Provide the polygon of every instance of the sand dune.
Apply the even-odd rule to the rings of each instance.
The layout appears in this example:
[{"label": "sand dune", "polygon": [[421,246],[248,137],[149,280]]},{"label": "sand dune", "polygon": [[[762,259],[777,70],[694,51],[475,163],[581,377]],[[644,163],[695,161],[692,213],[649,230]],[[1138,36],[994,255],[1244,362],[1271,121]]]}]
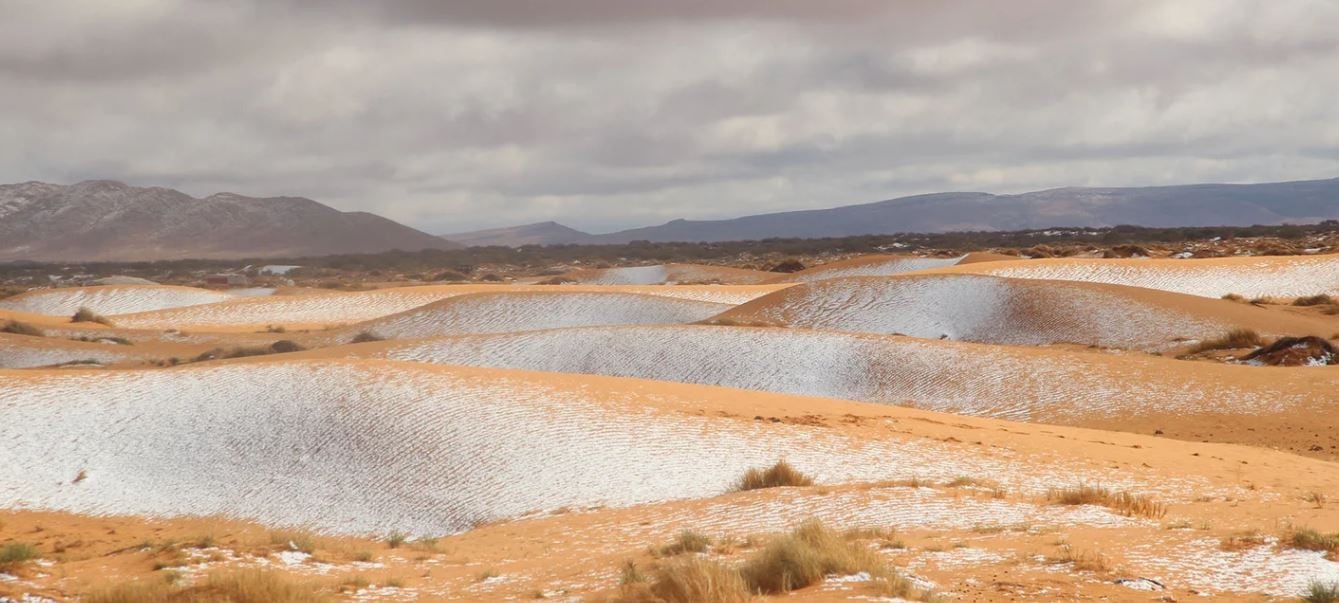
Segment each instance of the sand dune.
[{"label": "sand dune", "polygon": [[[854,442],[849,435],[817,427],[697,416],[704,403],[752,410],[788,400],[758,393],[740,407],[732,390],[592,377],[574,378],[493,370],[434,367],[413,363],[260,361],[153,371],[86,374],[0,372],[0,438],[8,443],[8,461],[0,466],[0,506],[150,515],[227,514],[272,524],[302,524],[338,533],[441,533],[463,530],[479,522],[568,505],[624,505],[718,494],[747,468],[786,457],[825,481],[988,474],[1033,491],[1073,479],[1070,466],[1033,466],[1022,476],[1008,455],[947,454],[944,444],[894,436]],[[1095,472],[1115,483],[1131,483],[1116,472]],[[816,410],[838,403],[819,401]]]},{"label": "sand dune", "polygon": [[862,276],[888,276],[907,272],[945,268],[958,265],[1004,260],[1016,260],[1016,257],[979,252],[951,258],[936,258],[902,255],[866,255],[812,267],[798,272],[773,279],[768,282],[811,282],[825,279]]},{"label": "sand dune", "polygon": [[887,277],[863,277],[818,281],[789,288],[735,308],[712,320],[725,324],[772,325],[877,333],[897,333],[917,337],[1021,345],[1068,343],[1150,351],[1170,349],[1187,339],[1211,338],[1234,328],[1251,328],[1265,333],[1324,332],[1331,325],[1317,319],[1276,313],[1221,300],[1205,300],[1184,295],[1104,284],[1014,279],[965,274],[918,274]]},{"label": "sand dune", "polygon": [[299,296],[277,296],[231,300],[219,303],[115,316],[117,326],[144,328],[181,328],[215,330],[253,330],[270,325],[284,325],[290,328],[323,327],[370,320],[394,314],[453,297],[478,293],[515,292],[588,292],[609,291],[646,294],[672,298],[733,304],[742,303],[783,288],[787,285],[610,287],[598,286],[449,285],[401,287],[355,292],[325,292]]},{"label": "sand dune", "polygon": [[0,368],[29,368],[74,363],[114,364],[151,358],[154,354],[128,346],[111,343],[82,342],[56,338],[23,336],[0,333]]},{"label": "sand dune", "polygon": [[0,308],[38,314],[66,316],[74,314],[80,307],[87,307],[100,314],[109,315],[148,311],[219,302],[254,295],[267,295],[273,290],[265,289],[253,289],[222,291],[167,285],[110,285],[104,286],[36,290],[17,295],[0,301]]},{"label": "sand dune", "polygon": [[582,328],[376,343],[325,352],[423,362],[632,377],[911,406],[929,410],[1028,421],[1077,424],[1096,418],[1129,417],[1153,413],[1178,413],[1189,417],[1205,413],[1263,414],[1304,409],[1311,414],[1339,404],[1332,392],[1339,387],[1339,370],[1251,368],[1144,356],[1003,346],[812,330],[698,326],[635,326]]},{"label": "sand dune", "polygon": [[975,273],[1015,278],[1082,281],[1133,286],[1215,298],[1234,293],[1249,298],[1274,296],[1287,298],[1323,294],[1339,295],[1339,255],[1281,256],[1194,259],[1044,259],[970,264],[935,270],[939,272]]},{"label": "sand dune", "polygon": [[633,324],[684,323],[700,321],[729,309],[732,305],[657,296],[604,291],[594,292],[551,289],[543,291],[480,293],[453,297],[397,314],[348,326],[330,333],[316,335],[316,340],[343,343],[357,333],[368,332],[383,338],[397,339],[480,333],[489,333],[586,326]]},{"label": "sand dune", "polygon": [[719,266],[692,264],[671,263],[647,266],[579,270],[566,273],[561,277],[580,284],[615,285],[649,285],[714,282],[725,284],[751,285],[764,283],[777,277],[777,273]]}]

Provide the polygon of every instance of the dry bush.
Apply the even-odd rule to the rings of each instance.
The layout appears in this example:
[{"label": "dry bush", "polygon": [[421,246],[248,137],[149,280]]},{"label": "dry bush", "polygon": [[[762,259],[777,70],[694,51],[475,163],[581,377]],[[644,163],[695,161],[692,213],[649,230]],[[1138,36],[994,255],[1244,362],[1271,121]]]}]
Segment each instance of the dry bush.
[{"label": "dry bush", "polygon": [[734,491],[745,491],[766,488],[804,486],[810,486],[814,483],[813,479],[800,472],[787,462],[782,460],[767,469],[750,469],[738,480],[734,487]]},{"label": "dry bush", "polygon": [[1272,297],[1266,296],[1262,296],[1260,297],[1252,298],[1249,302],[1250,304],[1259,306],[1262,305],[1271,305],[1276,304],[1279,302]]},{"label": "dry bush", "polygon": [[87,307],[81,306],[71,318],[72,322],[92,322],[109,326],[114,326],[110,320]]},{"label": "dry bush", "polygon": [[752,600],[748,588],[738,571],[715,561],[692,556],[677,559],[658,568],[651,582],[629,582],[624,584],[621,595],[613,600],[619,603],[745,603]]},{"label": "dry bush", "polygon": [[86,603],[197,603],[208,602],[231,603],[323,603],[329,599],[309,586],[295,584],[275,573],[255,569],[213,574],[201,585],[189,587],[175,587],[164,582],[130,582],[114,586],[94,589],[81,599]]},{"label": "dry bush", "polygon": [[1104,572],[1110,569],[1109,561],[1103,554],[1087,551],[1077,551],[1068,544],[1061,544],[1059,555],[1050,557],[1049,561],[1053,563],[1064,563],[1071,564],[1075,570],[1081,571]]},{"label": "dry bush", "polygon": [[1329,582],[1313,581],[1309,583],[1306,591],[1302,596],[1303,603],[1335,603],[1339,602],[1339,582]]},{"label": "dry bush", "polygon": [[1339,549],[1339,534],[1324,534],[1313,529],[1305,527],[1294,528],[1285,540],[1287,546],[1297,549],[1316,551],[1321,551],[1327,553],[1327,557],[1332,557]]},{"label": "dry bush", "polygon": [[29,324],[14,320],[10,320],[2,327],[0,327],[0,332],[28,336],[44,337],[45,333],[40,329]]},{"label": "dry bush", "polygon": [[1220,297],[1221,299],[1229,301],[1237,302],[1241,303],[1246,301],[1244,297],[1238,294],[1234,293],[1228,293]]},{"label": "dry bush", "polygon": [[1264,345],[1264,340],[1255,330],[1245,329],[1234,329],[1223,336],[1215,339],[1202,341],[1191,348],[1189,353],[1193,354],[1213,350],[1248,348]]},{"label": "dry bush", "polygon": [[1325,294],[1316,295],[1298,298],[1293,301],[1292,305],[1299,306],[1334,305],[1336,302],[1332,296]]},{"label": "dry bush", "polygon": [[740,572],[752,592],[767,593],[779,593],[806,587],[822,580],[828,574],[848,575],[864,571],[873,576],[892,576],[893,572],[879,556],[867,548],[848,541],[816,520],[809,520],[800,524],[789,534],[775,538],[746,561]]},{"label": "dry bush", "polygon": [[317,547],[317,538],[313,533],[303,530],[289,529],[291,530],[278,530],[270,532],[270,543],[291,550],[312,554]]},{"label": "dry bush", "polygon": [[1264,534],[1254,530],[1234,533],[1224,538],[1220,541],[1220,549],[1226,551],[1240,551],[1259,547],[1267,544],[1268,540]]},{"label": "dry bush", "polygon": [[9,570],[14,568],[23,563],[38,557],[39,553],[38,549],[33,545],[21,542],[10,542],[0,548],[0,570]]},{"label": "dry bush", "polygon": [[703,552],[711,545],[711,539],[700,533],[689,530],[684,530],[676,537],[674,541],[655,550],[656,556],[668,557],[690,552]]},{"label": "dry bush", "polygon": [[350,343],[362,343],[380,341],[385,339],[369,331],[362,331],[354,336],[350,341]]},{"label": "dry bush", "polygon": [[1048,490],[1047,499],[1063,505],[1083,505],[1090,504],[1108,507],[1126,516],[1136,516],[1156,519],[1165,516],[1167,510],[1164,504],[1146,495],[1138,495],[1127,492],[1113,492],[1104,487],[1079,484],[1078,486]]}]

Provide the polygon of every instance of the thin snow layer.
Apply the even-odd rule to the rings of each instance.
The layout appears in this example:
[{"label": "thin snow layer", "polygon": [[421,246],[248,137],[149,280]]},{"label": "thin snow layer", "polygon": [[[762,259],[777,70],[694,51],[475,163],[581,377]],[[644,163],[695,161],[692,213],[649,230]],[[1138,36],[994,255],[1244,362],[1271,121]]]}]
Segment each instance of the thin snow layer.
[{"label": "thin snow layer", "polygon": [[614,268],[604,270],[599,274],[587,280],[588,284],[613,285],[646,285],[663,284],[669,280],[669,271],[666,265],[655,265],[651,266]]},{"label": "thin snow layer", "polygon": [[[449,298],[480,293],[477,287],[410,287],[369,291],[238,299],[226,302],[113,317],[119,327],[152,329],[279,324],[312,324],[357,322],[371,320],[403,312]],[[623,291],[663,297],[720,303],[735,305],[747,302],[777,290],[773,287],[727,286],[646,286]],[[498,292],[556,291],[571,292],[567,287],[546,286],[542,287],[498,286]]]},{"label": "thin snow layer", "polygon": [[1205,297],[1218,298],[1231,293],[1249,298],[1270,296],[1295,297],[1323,294],[1339,295],[1339,255],[1313,257],[1282,258],[1263,258],[1251,263],[1201,263],[1187,259],[1184,266],[1166,264],[1113,263],[1096,260],[1089,262],[1042,263],[996,267],[984,263],[981,268],[982,273],[1015,278],[1082,281],[1125,285],[1169,291]]},{"label": "thin snow layer", "polygon": [[1177,345],[1176,337],[1206,337],[1231,329],[1230,325],[1147,303],[1119,293],[1078,284],[1059,282],[1040,283],[987,276],[958,274],[829,280],[820,281],[776,293],[781,302],[743,309],[733,317],[789,326],[869,333],[897,333],[915,337],[1019,345],[1070,343],[1129,349],[1158,350]]},{"label": "thin snow layer", "polygon": [[80,307],[86,307],[100,314],[109,315],[148,311],[219,302],[236,298],[233,293],[186,287],[164,286],[107,286],[103,287],[67,288],[36,291],[0,301],[0,308],[33,313],[64,316],[74,314]]},{"label": "thin snow layer", "polygon": [[1339,583],[1339,563],[1327,560],[1323,551],[1309,551],[1277,547],[1277,540],[1271,538],[1263,545],[1239,551],[1223,551],[1217,538],[1201,538],[1174,548],[1174,555],[1169,555],[1165,543],[1138,545],[1125,552],[1125,558],[1147,572],[1163,572],[1176,577],[1176,585],[1199,590],[1208,594],[1219,592],[1261,593],[1279,596],[1292,597],[1303,593],[1311,582]]},{"label": "thin snow layer", "polygon": [[811,271],[795,274],[793,280],[800,282],[810,282],[835,278],[863,276],[888,276],[912,271],[933,269],[956,265],[967,256],[951,258],[895,258],[882,261],[852,264],[827,268],[820,266]]},{"label": "thin snow layer", "polygon": [[1163,360],[1058,351],[1054,359],[1038,358],[1034,352],[1006,347],[805,330],[698,326],[640,326],[612,328],[585,328],[432,339],[399,343],[378,353],[389,359],[437,363],[643,378],[911,406],[936,411],[1020,420],[1106,417],[1178,411],[1273,412],[1318,401],[1317,394],[1339,386],[1339,376],[1331,378],[1330,386],[1316,384],[1324,375],[1281,375],[1267,387],[1231,378],[1232,367],[1203,364],[1168,377]]},{"label": "thin snow layer", "polygon": [[569,327],[630,324],[685,323],[700,321],[730,309],[731,305],[635,294],[607,292],[557,292],[485,293],[462,296],[398,315],[351,327],[352,331],[367,331],[386,339],[414,338],[479,333],[493,333]]},{"label": "thin snow layer", "polygon": [[127,361],[141,356],[130,352],[123,346],[108,344],[97,346],[66,346],[33,344],[28,338],[0,336],[0,368],[18,369],[57,365],[74,362],[91,361],[102,364],[109,364]]},{"label": "thin snow layer", "polygon": [[[40,508],[77,512],[157,515],[226,514],[274,525],[305,525],[330,532],[434,534],[464,530],[477,523],[566,506],[627,505],[724,493],[744,470],[785,458],[823,482],[907,478],[947,479],[959,475],[992,475],[1013,489],[1038,489],[1082,478],[1109,484],[1130,483],[1130,474],[1097,468],[1083,469],[1058,459],[1035,463],[1008,452],[980,455],[936,441],[892,434],[874,441],[816,427],[721,419],[645,407],[646,396],[686,409],[696,404],[696,395],[649,393],[635,382],[606,388],[564,387],[546,379],[500,372],[425,371],[407,363],[265,362],[192,367],[167,371],[48,375],[38,379],[0,378],[0,440],[6,441],[6,460],[0,464],[0,508]],[[1173,479],[1153,487],[1187,488]]]}]

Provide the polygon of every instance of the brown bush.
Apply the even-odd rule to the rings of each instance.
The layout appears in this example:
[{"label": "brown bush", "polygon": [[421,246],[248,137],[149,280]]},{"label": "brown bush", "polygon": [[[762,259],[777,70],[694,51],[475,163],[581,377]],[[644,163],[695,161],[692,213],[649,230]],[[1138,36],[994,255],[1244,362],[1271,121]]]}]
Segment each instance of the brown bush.
[{"label": "brown bush", "polygon": [[86,307],[80,307],[72,317],[72,322],[92,322],[109,326],[114,326],[110,320],[103,316]]},{"label": "brown bush", "polygon": [[1202,341],[1192,347],[1188,353],[1194,354],[1212,350],[1252,348],[1264,345],[1264,340],[1255,330],[1245,329],[1235,329],[1218,338]]},{"label": "brown bush", "polygon": [[813,479],[800,472],[787,462],[782,460],[767,469],[750,469],[739,479],[734,487],[734,491],[745,491],[765,488],[803,486],[810,486],[814,483]]},{"label": "brown bush", "polygon": [[1326,294],[1316,295],[1298,298],[1293,301],[1292,305],[1297,306],[1333,305],[1337,303],[1334,298]]},{"label": "brown bush", "polygon": [[13,320],[9,320],[3,327],[0,327],[0,332],[29,336],[44,337],[45,333],[40,329],[29,324]]}]

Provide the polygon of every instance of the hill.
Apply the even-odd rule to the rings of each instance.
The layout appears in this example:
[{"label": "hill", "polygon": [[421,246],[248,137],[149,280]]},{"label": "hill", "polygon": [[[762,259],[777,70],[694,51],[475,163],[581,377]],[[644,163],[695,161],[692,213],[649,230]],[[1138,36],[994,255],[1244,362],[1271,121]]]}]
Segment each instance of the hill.
[{"label": "hill", "polygon": [[534,244],[540,245],[553,244],[589,244],[594,242],[595,236],[555,222],[550,221],[517,226],[441,235],[443,239],[467,246],[502,246],[515,247]]},{"label": "hill", "polygon": [[675,220],[662,225],[622,231],[594,237],[600,243],[692,241],[712,242],[780,237],[813,238],[899,233],[1018,230],[1057,227],[1100,227],[1126,224],[1156,227],[1210,226],[1238,226],[1312,222],[1339,218],[1339,179],[1256,184],[1203,184],[1153,187],[1103,188],[1068,187],[1013,195],[999,195],[977,192],[950,192],[910,196],[877,202],[826,209],[753,215],[733,219],[705,221]]},{"label": "hill", "polygon": [[341,212],[309,199],[293,197],[252,198],[225,192],[198,199],[175,190],[157,187],[143,188],[110,181],[87,181],[69,186],[36,182],[0,186],[0,260],[46,260],[71,261],[142,260],[185,258],[273,257],[451,248],[457,245],[375,215],[361,212]]}]

